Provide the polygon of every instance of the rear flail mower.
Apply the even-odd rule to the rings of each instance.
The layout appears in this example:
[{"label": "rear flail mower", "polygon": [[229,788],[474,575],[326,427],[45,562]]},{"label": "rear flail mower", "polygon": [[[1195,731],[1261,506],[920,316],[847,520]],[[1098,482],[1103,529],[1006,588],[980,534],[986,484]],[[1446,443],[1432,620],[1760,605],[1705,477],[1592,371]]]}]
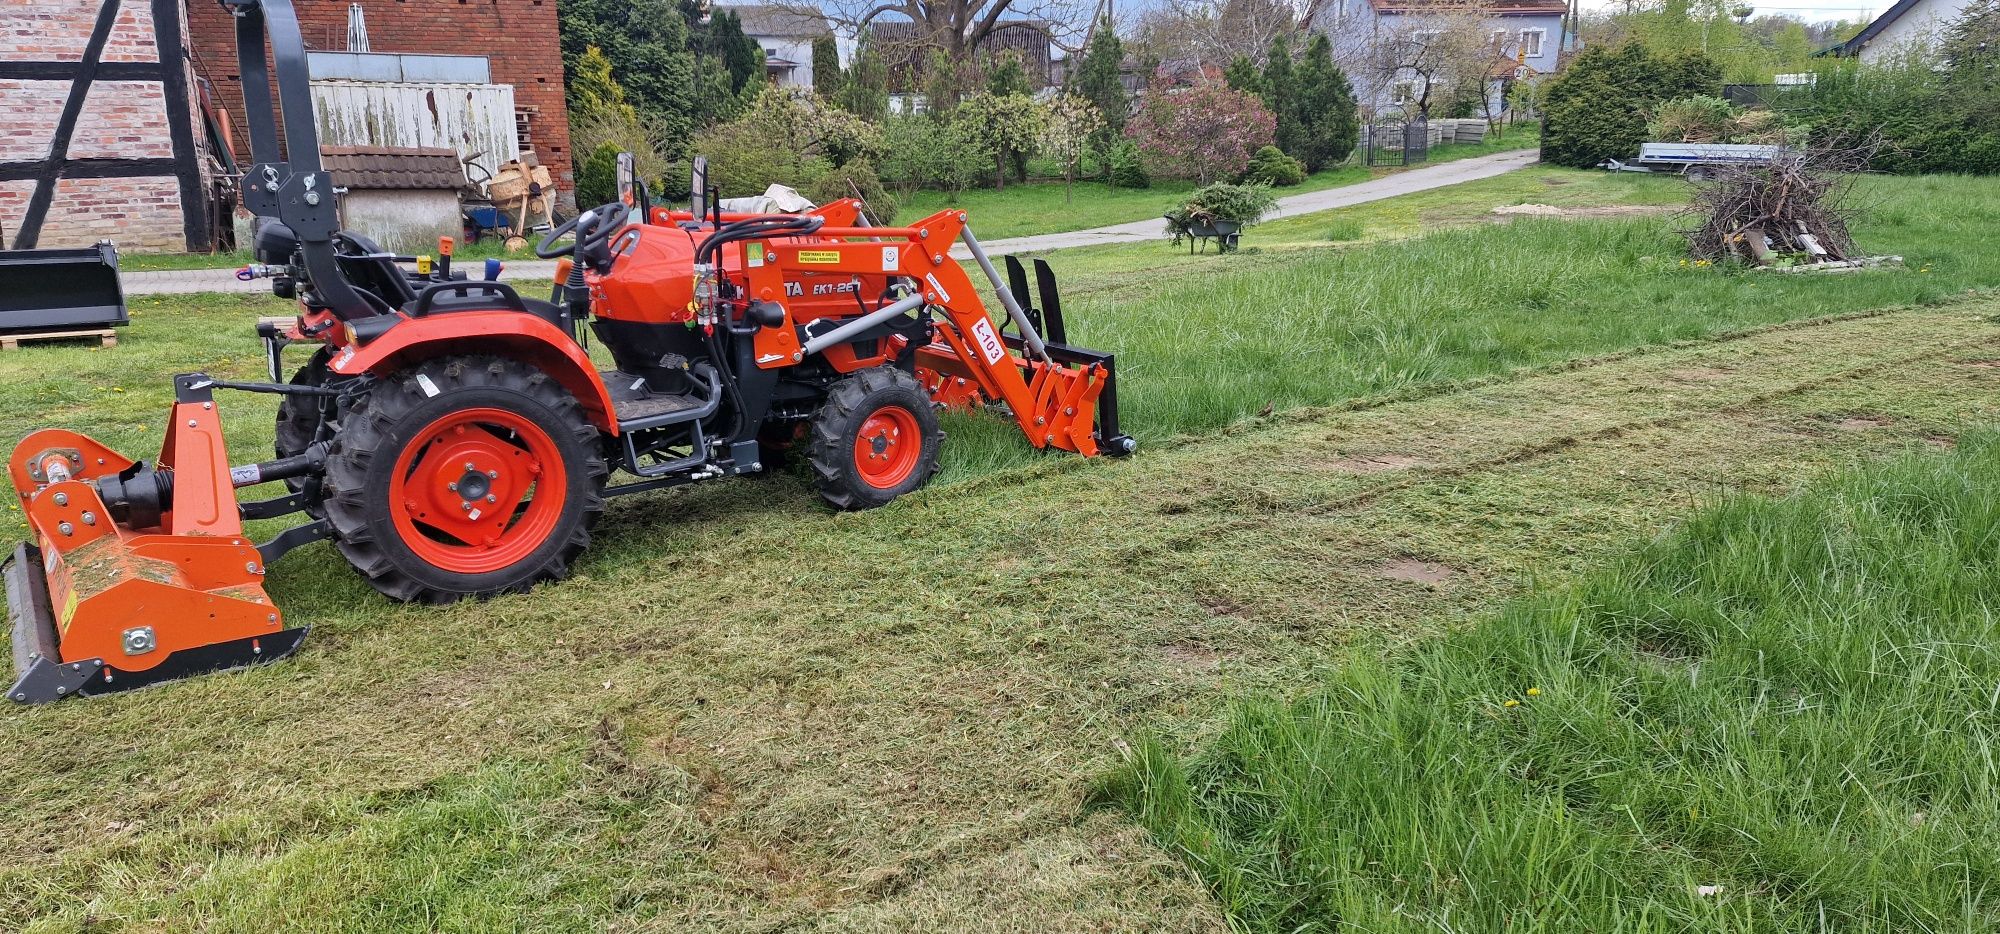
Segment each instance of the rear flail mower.
[{"label": "rear flail mower", "polygon": [[[896,227],[870,225],[859,201],[843,200],[800,214],[733,214],[720,209],[698,160],[688,209],[655,206],[621,159],[620,201],[587,210],[543,238],[537,253],[560,260],[557,289],[548,302],[451,271],[448,252],[422,272],[335,222],[335,182],[320,167],[304,51],[290,0],[223,0],[235,19],[254,161],[242,189],[262,221],[250,275],[271,276],[274,293],[299,300],[297,318],[261,322],[271,381],[252,383],[181,374],[162,451],[154,462],[134,461],[75,431],[39,430],[16,447],[8,466],[35,539],[16,548],[5,574],[18,675],[7,696],[24,704],[106,692],[282,657],[299,647],[305,629],[288,627],[262,586],[267,568],[292,548],[324,539],[379,591],[397,600],[437,603],[518,591],[567,573],[609,497],[767,470],[785,453],[802,460],[822,498],[841,510],[877,507],[924,485],[938,469],[940,406],[989,408],[1017,421],[1031,445],[1091,456],[1133,450],[1117,424],[1113,357],[1066,345],[1059,298],[1046,264],[1036,263],[1039,304],[1029,301],[1025,270],[1010,258],[1006,283],[955,210]],[[279,393],[275,458],[233,466],[223,445],[218,391]],[[996,323],[949,248],[964,243],[1007,312]],[[245,521],[301,514],[308,520],[258,544],[245,535]],[[239,503],[237,489],[284,481],[282,495]],[[601,371],[585,350],[585,334],[595,335],[616,366]],[[286,379],[286,350],[309,347],[311,356]]]}]

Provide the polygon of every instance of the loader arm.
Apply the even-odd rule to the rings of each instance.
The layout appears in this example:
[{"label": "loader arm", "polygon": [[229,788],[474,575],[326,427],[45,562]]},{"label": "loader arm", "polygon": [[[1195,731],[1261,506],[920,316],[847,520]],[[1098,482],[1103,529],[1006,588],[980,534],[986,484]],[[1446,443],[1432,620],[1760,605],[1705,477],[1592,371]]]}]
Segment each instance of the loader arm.
[{"label": "loader arm", "polygon": [[[1115,414],[1099,419],[1098,405],[1113,378],[1109,355],[1048,346],[1000,280],[959,211],[943,211],[905,227],[822,226],[813,237],[773,240],[763,261],[747,264],[748,295],[754,300],[778,302],[785,295],[784,282],[804,274],[882,277],[905,280],[916,293],[893,303],[887,300],[866,314],[800,340],[794,326],[761,329],[756,338],[757,366],[767,369],[792,365],[812,354],[840,349],[846,340],[887,319],[925,309],[936,326],[934,340],[917,350],[918,375],[938,403],[961,407],[1003,402],[1032,444],[1086,455],[1130,453],[1132,440],[1115,432]],[[1020,335],[1006,339],[963,266],[949,255],[953,242],[964,242],[973,252]]]}]

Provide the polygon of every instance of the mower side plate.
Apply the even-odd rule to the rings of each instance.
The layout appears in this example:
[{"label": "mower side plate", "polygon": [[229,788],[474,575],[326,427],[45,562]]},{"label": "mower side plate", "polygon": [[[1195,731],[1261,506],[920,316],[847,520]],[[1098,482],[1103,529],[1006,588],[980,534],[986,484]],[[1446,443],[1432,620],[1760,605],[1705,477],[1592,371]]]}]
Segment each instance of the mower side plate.
[{"label": "mower side plate", "polygon": [[297,650],[309,627],[286,629],[265,635],[212,644],[175,652],[152,668],[136,672],[122,671],[97,658],[62,661],[55,617],[46,580],[46,570],[39,548],[20,542],[0,573],[5,582],[16,679],[6,693],[7,700],[25,704],[47,703],[68,697],[96,695],[137,688],[193,675],[278,660]]}]

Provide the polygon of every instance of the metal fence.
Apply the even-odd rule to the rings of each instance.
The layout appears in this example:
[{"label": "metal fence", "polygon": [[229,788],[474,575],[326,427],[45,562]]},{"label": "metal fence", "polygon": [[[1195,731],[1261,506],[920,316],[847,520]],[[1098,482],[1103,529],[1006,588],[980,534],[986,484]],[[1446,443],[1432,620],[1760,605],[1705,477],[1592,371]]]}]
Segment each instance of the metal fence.
[{"label": "metal fence", "polygon": [[1427,120],[1402,123],[1388,123],[1370,124],[1363,127],[1363,144],[1366,166],[1402,166],[1419,164],[1427,160],[1431,136]]}]

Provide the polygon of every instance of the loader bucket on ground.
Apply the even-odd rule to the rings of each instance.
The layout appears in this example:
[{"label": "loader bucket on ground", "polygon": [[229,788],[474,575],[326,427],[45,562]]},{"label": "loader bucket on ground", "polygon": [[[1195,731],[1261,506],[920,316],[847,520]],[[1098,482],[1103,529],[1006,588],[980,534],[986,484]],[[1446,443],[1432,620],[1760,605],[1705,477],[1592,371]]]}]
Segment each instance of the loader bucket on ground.
[{"label": "loader bucket on ground", "polygon": [[0,251],[0,333],[123,326],[128,321],[115,248],[107,242],[91,248]]}]

